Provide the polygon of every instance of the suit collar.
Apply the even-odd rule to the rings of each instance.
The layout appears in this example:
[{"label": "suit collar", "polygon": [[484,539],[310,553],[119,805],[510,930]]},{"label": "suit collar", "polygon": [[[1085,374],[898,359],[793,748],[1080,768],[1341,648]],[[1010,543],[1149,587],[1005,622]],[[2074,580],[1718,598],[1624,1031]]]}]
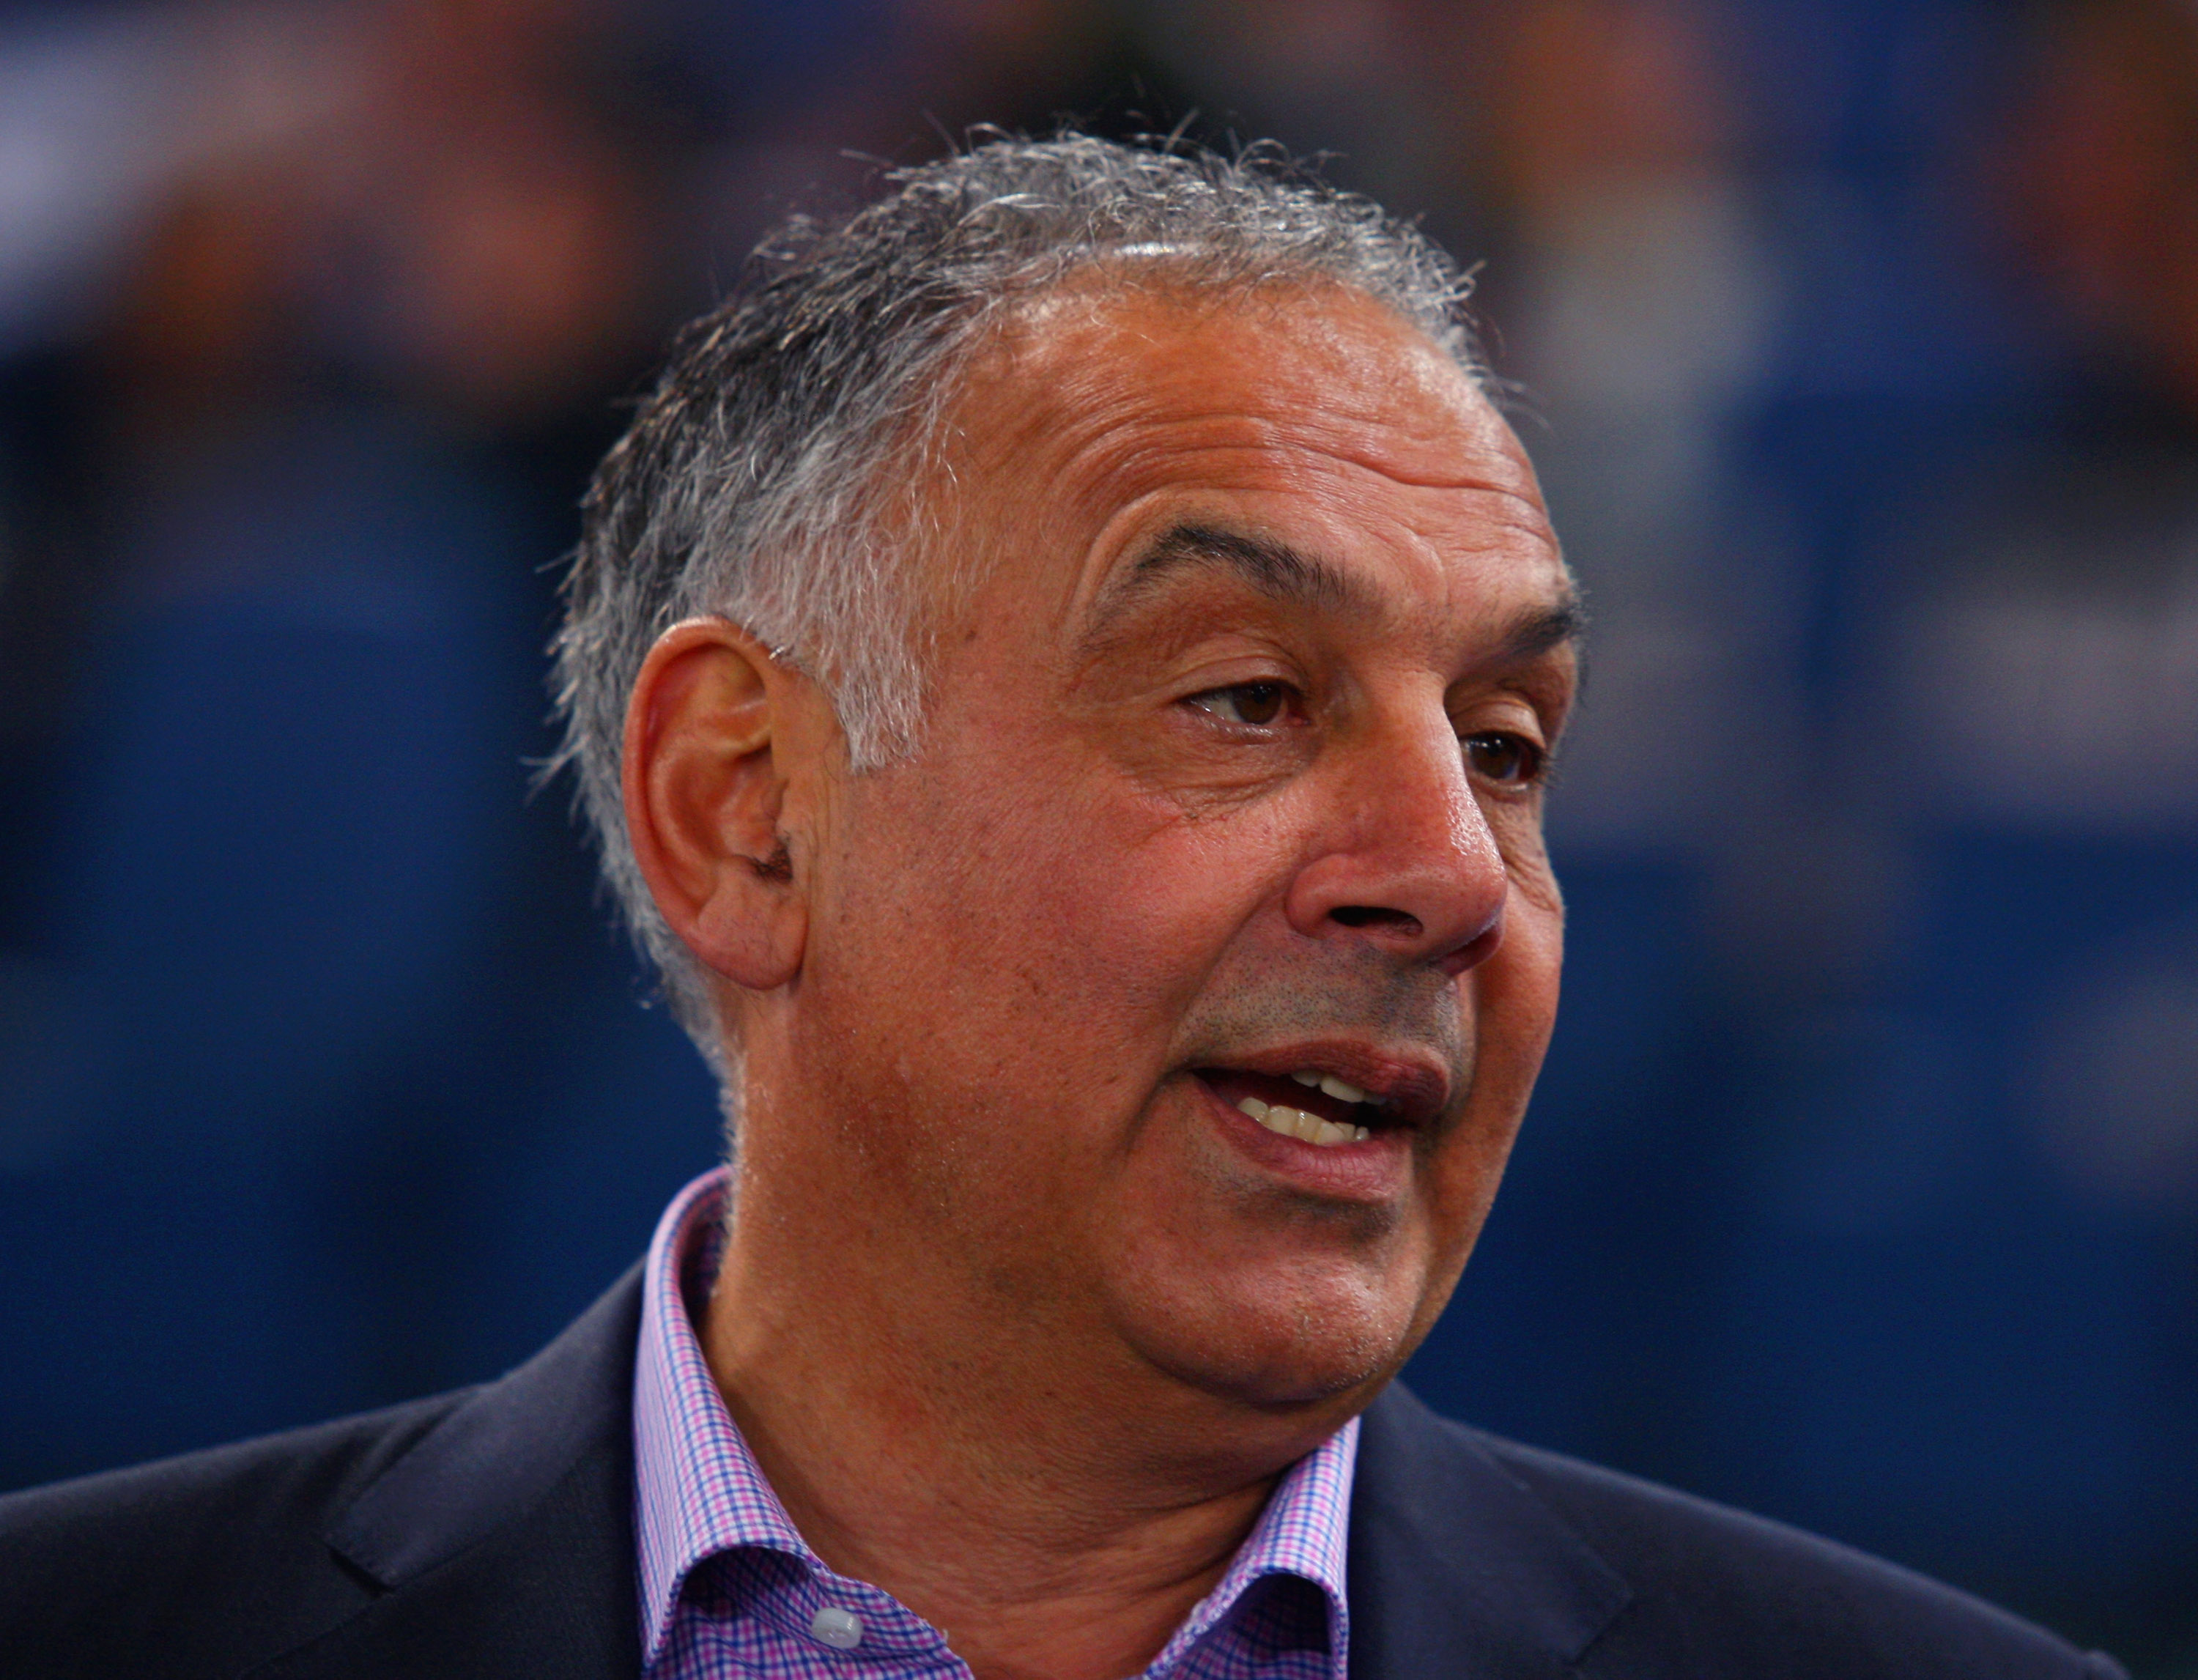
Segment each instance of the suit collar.
[{"label": "suit collar", "polygon": [[[346,1510],[327,1536],[335,1550],[386,1590],[380,1602],[266,1674],[313,1677],[404,1671],[418,1659],[445,1666],[462,1646],[468,1674],[561,1680],[638,1672],[640,1641],[633,1526],[631,1399],[641,1283],[638,1267],[536,1358],[465,1399]],[[1352,1497],[1347,1567],[1352,1680],[1404,1680],[1471,1673],[1483,1680],[1546,1680],[1568,1673],[1631,1597],[1624,1581],[1538,1498],[1505,1472],[1472,1433],[1437,1417],[1400,1386],[1393,1386],[1364,1414]]]},{"label": "suit collar", "polygon": [[640,1287],[637,1266],[544,1350],[499,1381],[476,1391],[366,1491],[327,1536],[331,1545],[386,1587],[394,1588],[437,1567],[527,1513],[592,1449],[631,1444],[627,1433]]},{"label": "suit collar", "polygon": [[254,1680],[352,1680],[395,1673],[463,1673],[475,1680],[602,1680],[639,1674],[640,1640],[635,1562],[631,1393],[640,1284],[638,1267],[533,1360],[465,1398],[342,1514],[325,1538],[339,1555],[385,1590],[363,1610],[320,1638],[254,1672]]},{"label": "suit collar", "polygon": [[1439,1418],[1401,1386],[1392,1386],[1364,1413],[1352,1519],[1349,1574],[1352,1680],[1405,1680],[1469,1673],[1486,1680],[1522,1680],[1567,1674],[1631,1596],[1623,1579],[1536,1496],[1504,1472],[1470,1432]]}]

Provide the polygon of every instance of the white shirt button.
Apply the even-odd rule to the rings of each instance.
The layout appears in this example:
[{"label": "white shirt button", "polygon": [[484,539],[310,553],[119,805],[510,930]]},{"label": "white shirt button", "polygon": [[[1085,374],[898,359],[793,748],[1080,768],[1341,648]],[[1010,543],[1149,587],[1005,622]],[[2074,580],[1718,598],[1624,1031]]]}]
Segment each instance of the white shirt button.
[{"label": "white shirt button", "polygon": [[811,1627],[812,1636],[826,1645],[842,1650],[852,1649],[861,1642],[864,1631],[863,1623],[856,1613],[829,1605],[817,1613]]}]

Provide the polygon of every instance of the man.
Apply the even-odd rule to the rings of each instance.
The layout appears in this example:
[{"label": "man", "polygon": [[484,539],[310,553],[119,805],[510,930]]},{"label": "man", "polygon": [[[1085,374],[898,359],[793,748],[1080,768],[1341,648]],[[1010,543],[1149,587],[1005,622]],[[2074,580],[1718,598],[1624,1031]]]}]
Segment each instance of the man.
[{"label": "man", "polygon": [[0,1502],[0,1619],[13,1674],[1047,1677],[2113,1675],[2115,1668],[1951,1592],[1800,1535],[1436,1420],[1389,1382],[1445,1305],[1487,1211],[1552,1026],[1563,912],[1541,840],[1542,781],[1573,694],[1578,609],[1525,456],[1481,392],[1449,261],[1372,207],[1264,166],[1069,139],[997,144],[898,177],[894,195],[835,230],[797,225],[735,302],[699,325],[593,491],[559,661],[570,744],[615,888],[726,1090],[734,1163],[674,1201],[645,1264],[535,1362],[475,1392]]}]

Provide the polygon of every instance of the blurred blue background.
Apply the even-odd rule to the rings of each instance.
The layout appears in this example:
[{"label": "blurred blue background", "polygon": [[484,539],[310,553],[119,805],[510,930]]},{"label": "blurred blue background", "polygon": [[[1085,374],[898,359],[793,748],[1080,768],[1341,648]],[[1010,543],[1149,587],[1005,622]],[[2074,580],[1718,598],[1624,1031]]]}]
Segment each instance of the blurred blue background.
[{"label": "blurred blue background", "polygon": [[625,1266],[671,1191],[712,1159],[717,1121],[706,1076],[610,931],[561,790],[528,799],[529,763],[547,749],[543,651],[580,486],[676,321],[707,302],[770,217],[859,194],[876,160],[919,160],[974,122],[1276,137],[1480,260],[1487,339],[1596,614],[1590,690],[1551,817],[1573,916],[1565,1016],[1510,1178],[1457,1301],[1409,1374],[1430,1400],[1479,1422],[1809,1525],[1975,1588],[2162,1677],[2198,1675],[2198,13],[2183,0],[272,0],[261,4],[0,6],[0,1487],[101,1468],[488,1376],[526,1353]]}]

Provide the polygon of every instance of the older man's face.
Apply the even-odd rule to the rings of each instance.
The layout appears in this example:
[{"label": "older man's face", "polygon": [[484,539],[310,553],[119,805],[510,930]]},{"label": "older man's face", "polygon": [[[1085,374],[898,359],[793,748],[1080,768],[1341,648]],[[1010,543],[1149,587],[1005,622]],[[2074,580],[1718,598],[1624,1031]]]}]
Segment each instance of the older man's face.
[{"label": "older man's face", "polygon": [[926,742],[915,759],[843,785],[818,857],[791,1063],[832,1122],[805,1139],[759,1138],[850,1198],[876,1253],[898,1257],[910,1313],[984,1307],[1038,1348],[1263,1405],[1330,1398],[1386,1378],[1440,1311],[1481,1224],[1543,1055],[1557,997],[1562,908],[1542,844],[1540,770],[1571,695],[1568,584],[1530,471],[1509,432],[1438,349],[1356,294],[1310,290],[1224,305],[1085,287],[1035,311],[981,368],[958,406],[940,564],[975,568],[974,597],[944,628]]}]

